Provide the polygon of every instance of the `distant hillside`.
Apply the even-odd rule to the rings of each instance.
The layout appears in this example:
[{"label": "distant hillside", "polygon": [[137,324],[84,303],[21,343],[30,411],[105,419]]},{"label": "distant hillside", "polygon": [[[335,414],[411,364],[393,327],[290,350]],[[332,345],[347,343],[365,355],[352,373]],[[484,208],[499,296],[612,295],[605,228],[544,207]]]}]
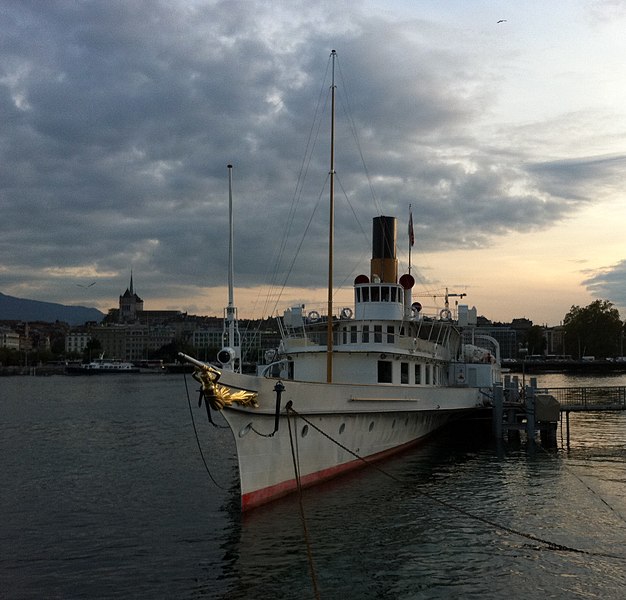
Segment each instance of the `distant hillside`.
[{"label": "distant hillside", "polygon": [[60,304],[17,298],[0,293],[0,320],[13,320],[50,322],[61,321],[73,325],[80,325],[88,321],[101,321],[105,315],[97,309],[80,306],[69,306]]}]

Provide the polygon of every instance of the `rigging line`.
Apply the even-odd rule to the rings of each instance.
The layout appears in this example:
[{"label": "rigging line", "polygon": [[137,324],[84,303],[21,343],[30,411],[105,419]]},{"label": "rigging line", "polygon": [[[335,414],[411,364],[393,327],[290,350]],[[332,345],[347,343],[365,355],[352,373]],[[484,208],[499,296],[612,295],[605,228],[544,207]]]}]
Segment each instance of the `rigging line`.
[{"label": "rigging line", "polygon": [[364,251],[360,256],[352,270],[346,274],[342,281],[336,286],[334,286],[333,293],[333,297],[337,296],[340,291],[344,289],[347,283],[350,279],[357,271],[359,266],[365,262],[365,257],[368,251]]},{"label": "rigging line", "polygon": [[[268,286],[269,290],[265,298],[262,311],[262,315],[266,315],[268,310],[276,283],[287,244],[293,225],[296,213],[302,197],[302,192],[304,185],[304,181],[310,165],[315,143],[319,137],[320,124],[314,137],[313,133],[316,123],[320,100],[316,107],[314,121],[312,124],[296,183],[285,225],[282,229],[282,237],[274,252],[275,259],[268,262],[265,276],[265,280],[269,282]],[[272,269],[271,279],[269,276],[270,269]],[[311,146],[312,139],[314,140]]]},{"label": "rigging line", "polygon": [[[320,114],[320,108],[332,59],[332,54],[328,60],[322,84],[315,109],[313,121],[310,128],[305,150],[297,180],[287,220],[286,226],[283,231],[283,235],[278,249],[276,253],[276,259],[273,263],[274,269],[270,283],[270,291],[267,296],[264,305],[263,314],[267,314],[268,306],[273,302],[269,299],[274,295],[272,291],[276,285],[280,265],[282,262],[286,247],[293,225],[298,206],[301,200],[305,181],[311,164],[313,153],[319,138],[322,122],[318,115]],[[324,113],[328,104],[328,92],[323,110],[321,112]],[[283,286],[276,302],[277,304],[284,289]]]},{"label": "rigging line", "polygon": [[217,482],[210,471],[202,450],[195,422],[191,405],[189,391],[187,381],[186,374],[183,373],[184,382],[186,391],[187,401],[197,445],[199,452],[205,467],[207,473],[212,482],[219,488],[225,491],[228,489],[224,487]]},{"label": "rigging line", "polygon": [[339,75],[345,93],[340,98],[340,102],[344,110],[345,115],[356,144],[357,148],[368,182],[371,195],[377,214],[382,215],[383,213],[380,205],[374,191],[374,187],[365,161],[358,135],[356,126],[352,117],[352,113],[350,109],[347,83],[343,75],[339,61],[337,60]]},{"label": "rigging line", "polygon": [[[626,561],[626,556],[584,550],[561,544],[503,525],[469,511],[422,490],[413,487],[410,489],[432,501],[469,518],[486,524],[493,528],[540,543],[552,550],[582,554],[597,557],[609,558]],[[290,406],[286,406],[287,411],[292,412],[330,441],[365,464],[405,487],[405,482],[386,471],[376,464],[352,451],[328,434]]]},{"label": "rigging line", "polygon": [[[272,285],[275,285],[278,274],[279,268],[282,262],[291,233],[297,212],[297,208],[301,202],[304,186],[304,180],[306,179],[311,162],[314,148],[319,137],[321,126],[321,121],[320,119],[315,133],[313,146],[311,148],[310,152],[305,154],[294,193],[286,225],[284,229],[278,254],[275,264],[276,268],[273,274]],[[313,137],[312,131],[309,137]],[[311,142],[307,142],[307,147],[310,143]]]},{"label": "rigging line", "polygon": [[368,248],[372,247],[371,246],[371,239],[366,232],[361,222],[360,221],[352,203],[350,201],[349,197],[342,184],[339,174],[336,171],[336,181],[338,184],[348,205],[351,210],[354,217],[364,238]]},{"label": "rigging line", "polygon": [[349,197],[344,188],[337,172],[335,180],[338,184],[348,205],[351,210],[355,220],[365,241],[367,249],[363,252],[362,252],[360,257],[350,272],[346,275],[344,279],[334,291],[334,295],[341,289],[342,289],[352,274],[356,272],[360,265],[362,265],[365,259],[366,254],[371,246],[371,241],[364,229],[360,221],[352,203],[350,201]]},{"label": "rigging line", "polygon": [[294,445],[294,436],[292,431],[291,416],[289,413],[287,419],[294,472],[297,487],[299,511],[307,553],[307,557],[310,575],[314,593],[316,599],[319,600],[320,596],[310,540],[304,508],[299,463],[299,454],[297,437]]},{"label": "rigging line", "polygon": [[299,255],[314,217],[320,205],[326,184],[331,174],[327,174],[326,180],[319,194],[318,199],[310,216],[304,231],[289,265],[285,277],[278,293],[277,293],[275,302],[272,311],[276,310],[281,297],[287,284],[287,282],[293,270],[294,265]]},{"label": "rigging line", "polygon": [[348,91],[348,87],[341,70],[341,66],[339,64],[339,73],[345,92],[342,98],[341,96],[339,101],[345,100],[345,104],[342,103],[344,113],[352,134],[355,140],[356,146],[367,178],[370,191],[376,212],[380,215],[383,215],[383,211],[374,191],[374,187],[363,153],[358,134],[358,130],[355,124],[350,107]]}]

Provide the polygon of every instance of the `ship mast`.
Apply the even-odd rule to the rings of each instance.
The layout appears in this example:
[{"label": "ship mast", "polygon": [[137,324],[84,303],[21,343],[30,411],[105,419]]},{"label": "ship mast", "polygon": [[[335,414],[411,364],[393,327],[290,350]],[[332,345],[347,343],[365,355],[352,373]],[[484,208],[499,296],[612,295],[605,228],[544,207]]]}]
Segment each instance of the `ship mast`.
[{"label": "ship mast", "polygon": [[334,157],[335,125],[335,68],[336,50],[331,50],[332,66],[331,103],[330,158],[330,169],[329,173],[330,181],[329,214],[329,248],[328,281],[327,332],[327,382],[331,384],[333,377],[333,267],[334,231],[334,178],[335,174]]},{"label": "ship mast", "polygon": [[226,347],[220,350],[217,357],[223,368],[230,371],[241,372],[241,340],[238,327],[237,314],[237,310],[234,304],[234,273],[233,240],[234,236],[233,213],[232,182],[232,172],[233,166],[228,164],[229,181],[229,253],[228,276],[228,305],[225,310],[223,340],[226,344]]}]

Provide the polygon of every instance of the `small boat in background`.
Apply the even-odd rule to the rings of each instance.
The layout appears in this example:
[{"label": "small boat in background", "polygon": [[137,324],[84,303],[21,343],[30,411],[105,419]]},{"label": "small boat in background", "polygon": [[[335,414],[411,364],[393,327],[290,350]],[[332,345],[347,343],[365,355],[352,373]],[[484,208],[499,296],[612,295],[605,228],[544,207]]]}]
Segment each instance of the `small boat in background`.
[{"label": "small boat in background", "polygon": [[67,365],[65,372],[69,375],[94,375],[121,374],[140,373],[140,368],[129,362],[113,359],[105,359],[102,355],[99,359],[95,359],[88,363],[84,363],[77,365]]}]

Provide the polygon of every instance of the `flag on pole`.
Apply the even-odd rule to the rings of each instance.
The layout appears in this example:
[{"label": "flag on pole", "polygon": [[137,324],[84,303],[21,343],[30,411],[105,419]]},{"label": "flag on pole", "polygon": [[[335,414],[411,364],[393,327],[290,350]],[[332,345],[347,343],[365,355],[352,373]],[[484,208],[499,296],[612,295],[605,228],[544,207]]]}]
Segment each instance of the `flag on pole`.
[{"label": "flag on pole", "polygon": [[412,215],[412,211],[410,211],[408,230],[409,242],[411,247],[414,246],[415,239],[414,235],[414,231]]}]

